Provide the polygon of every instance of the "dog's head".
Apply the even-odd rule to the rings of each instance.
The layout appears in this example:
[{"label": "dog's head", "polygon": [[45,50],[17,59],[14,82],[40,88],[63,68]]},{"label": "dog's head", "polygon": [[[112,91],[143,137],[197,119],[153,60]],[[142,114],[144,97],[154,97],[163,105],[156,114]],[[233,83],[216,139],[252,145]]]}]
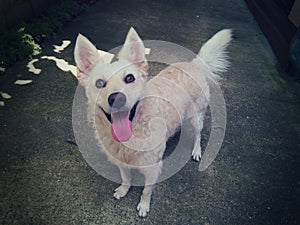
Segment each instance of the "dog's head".
[{"label": "dog's head", "polygon": [[145,57],[145,48],[142,41],[134,29],[132,27],[128,33],[124,44],[118,55],[118,61],[111,63],[105,63],[98,53],[97,49],[88,39],[81,35],[78,35],[75,47],[74,55],[76,64],[78,69],[78,78],[79,82],[85,89],[90,104],[100,109],[99,113],[104,113],[110,121],[112,125],[112,136],[118,141],[127,141],[131,136],[132,131],[131,122],[134,117],[136,107],[143,93],[144,85],[147,79],[148,64]]}]

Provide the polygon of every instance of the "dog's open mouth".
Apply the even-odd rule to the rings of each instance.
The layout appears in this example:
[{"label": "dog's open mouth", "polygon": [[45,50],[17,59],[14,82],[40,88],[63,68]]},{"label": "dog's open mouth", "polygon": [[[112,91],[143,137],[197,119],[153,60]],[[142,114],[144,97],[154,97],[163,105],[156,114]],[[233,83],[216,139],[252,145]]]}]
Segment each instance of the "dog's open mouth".
[{"label": "dog's open mouth", "polygon": [[131,123],[135,115],[136,110],[138,103],[138,101],[132,108],[130,111],[122,110],[113,110],[110,115],[107,113],[101,108],[104,113],[109,121],[111,122],[112,126],[112,134],[115,140],[119,142],[124,142],[129,140],[132,135],[132,123]]}]

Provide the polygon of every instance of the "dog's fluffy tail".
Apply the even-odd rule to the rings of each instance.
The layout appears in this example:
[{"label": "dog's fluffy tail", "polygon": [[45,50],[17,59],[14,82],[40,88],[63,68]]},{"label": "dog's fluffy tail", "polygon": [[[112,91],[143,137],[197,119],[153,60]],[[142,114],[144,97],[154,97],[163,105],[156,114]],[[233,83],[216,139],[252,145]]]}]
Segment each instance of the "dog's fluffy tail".
[{"label": "dog's fluffy tail", "polygon": [[201,48],[197,56],[203,60],[207,65],[211,71],[212,73],[213,78],[216,80],[220,79],[219,74],[226,71],[229,65],[227,50],[226,50],[232,39],[232,31],[229,29],[225,29],[223,30],[222,30],[217,33],[204,44]]}]

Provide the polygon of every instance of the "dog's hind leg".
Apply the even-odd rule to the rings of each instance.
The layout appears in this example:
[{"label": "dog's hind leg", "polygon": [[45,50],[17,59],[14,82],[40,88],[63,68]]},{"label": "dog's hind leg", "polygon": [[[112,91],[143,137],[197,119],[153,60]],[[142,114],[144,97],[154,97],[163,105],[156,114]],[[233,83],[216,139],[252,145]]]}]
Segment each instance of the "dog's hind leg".
[{"label": "dog's hind leg", "polygon": [[145,178],[145,186],[142,193],[139,204],[138,203],[137,209],[139,212],[139,216],[141,217],[145,217],[150,210],[150,204],[152,192],[155,185],[160,174],[162,166],[162,161],[157,164],[158,165],[152,166],[154,165],[140,169],[140,172],[144,174]]},{"label": "dog's hind leg", "polygon": [[202,156],[201,149],[201,132],[203,128],[203,122],[205,113],[204,112],[200,112],[199,115],[193,116],[191,120],[191,123],[194,129],[195,135],[195,140],[193,149],[192,154],[192,156],[193,160],[197,161],[201,161],[200,160]]},{"label": "dog's hind leg", "polygon": [[131,173],[129,168],[121,166],[119,166],[119,169],[122,180],[122,184],[117,188],[116,187],[115,192],[113,196],[117,199],[119,199],[125,196],[127,193],[130,187],[131,177]]}]

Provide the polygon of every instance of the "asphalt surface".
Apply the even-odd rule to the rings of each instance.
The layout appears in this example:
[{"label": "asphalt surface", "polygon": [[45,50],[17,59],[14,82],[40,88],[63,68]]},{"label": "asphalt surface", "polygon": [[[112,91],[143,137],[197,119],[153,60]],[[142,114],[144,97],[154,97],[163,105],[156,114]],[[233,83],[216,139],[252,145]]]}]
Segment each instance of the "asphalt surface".
[{"label": "asphalt surface", "polygon": [[[76,18],[46,43],[40,56],[53,55],[74,64],[73,56],[74,42],[78,32],[87,35],[99,49],[109,50],[122,44],[129,28],[133,25],[144,40],[161,40],[175,43],[197,53],[201,44],[217,31],[224,28],[234,29],[235,38],[229,49],[231,65],[222,82],[222,88],[227,107],[227,128],[222,148],[211,166],[203,172],[198,172],[198,164],[190,160],[176,175],[158,184],[154,192],[149,215],[144,219],[139,218],[136,209],[142,187],[133,187],[125,198],[120,201],[113,199],[113,190],[119,185],[96,173],[83,158],[77,146],[67,143],[68,137],[73,135],[72,122],[72,104],[77,82],[72,75],[57,68],[54,62],[41,60],[34,65],[43,70],[39,76],[28,72],[26,67],[27,61],[15,63],[0,79],[0,90],[10,94],[13,98],[5,100],[5,106],[0,108],[0,166],[1,170],[0,185],[0,224],[201,224],[205,225],[236,224],[261,224],[265,225],[284,224],[299,224],[299,198],[300,194],[299,159],[300,136],[299,85],[288,81],[285,74],[278,69],[277,62],[266,40],[248,9],[245,2],[240,0],[150,1],[142,0],[97,2],[86,12]],[[67,39],[73,43],[60,54],[53,52],[52,45]],[[33,79],[31,84],[20,86],[13,84],[16,79]],[[210,129],[206,126],[204,133],[204,146]],[[159,69],[154,65],[153,71]]]}]

